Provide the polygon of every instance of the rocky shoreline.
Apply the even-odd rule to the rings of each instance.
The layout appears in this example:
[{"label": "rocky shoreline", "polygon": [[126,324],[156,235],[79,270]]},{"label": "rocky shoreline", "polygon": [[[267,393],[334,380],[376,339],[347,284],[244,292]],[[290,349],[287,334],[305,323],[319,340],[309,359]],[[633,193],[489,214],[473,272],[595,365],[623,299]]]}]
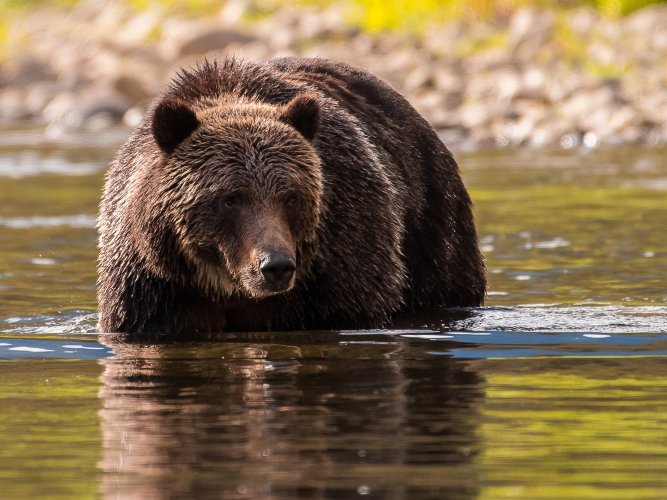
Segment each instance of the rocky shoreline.
[{"label": "rocky shoreline", "polygon": [[154,10],[130,11],[123,2],[83,0],[70,11],[39,11],[23,15],[13,28],[0,71],[0,126],[19,123],[43,126],[47,138],[55,140],[68,134],[136,126],[150,102],[179,67],[192,65],[204,57],[240,56],[252,60],[288,55],[320,56],[344,61],[372,70],[402,93],[434,126],[448,145],[457,150],[520,146],[535,147],[594,148],[601,145],[630,144],[660,145],[667,143],[667,5],[651,6],[622,19],[609,20],[586,8],[561,12],[527,9],[519,10],[500,23],[452,23],[415,37],[397,34],[369,35],[349,26],[342,11],[335,8],[283,8],[263,20],[247,22],[246,1],[228,1],[218,15],[204,19],[185,19]]}]

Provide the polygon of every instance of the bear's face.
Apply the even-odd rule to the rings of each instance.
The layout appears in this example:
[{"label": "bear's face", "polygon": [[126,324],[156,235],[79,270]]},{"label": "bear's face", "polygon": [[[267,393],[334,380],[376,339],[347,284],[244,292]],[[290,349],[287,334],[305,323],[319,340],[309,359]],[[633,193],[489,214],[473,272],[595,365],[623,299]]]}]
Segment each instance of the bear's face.
[{"label": "bear's face", "polygon": [[296,98],[285,106],[250,104],[222,105],[195,112],[182,103],[169,103],[170,110],[156,108],[153,123],[154,138],[166,156],[161,183],[165,187],[165,210],[184,256],[195,270],[194,283],[208,294],[218,296],[237,294],[259,298],[287,291],[293,287],[300,274],[307,271],[314,248],[319,217],[322,186],[319,158],[311,143],[319,118],[319,105],[311,95]]}]

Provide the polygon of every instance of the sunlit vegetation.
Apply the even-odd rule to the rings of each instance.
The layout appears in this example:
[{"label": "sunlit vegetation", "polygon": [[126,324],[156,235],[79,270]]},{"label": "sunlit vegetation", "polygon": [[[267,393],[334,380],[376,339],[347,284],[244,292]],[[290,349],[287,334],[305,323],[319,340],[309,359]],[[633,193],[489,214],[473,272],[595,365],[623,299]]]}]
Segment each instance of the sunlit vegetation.
[{"label": "sunlit vegetation", "polygon": [[657,484],[666,465],[664,431],[667,421],[658,409],[665,406],[665,364],[658,358],[625,359],[622,363],[612,359],[571,360],[560,358],[552,360],[522,360],[522,367],[518,372],[516,364],[500,361],[485,361],[477,364],[484,370],[486,381],[486,403],[479,435],[486,447],[478,462],[485,472],[485,488],[479,498],[577,498],[626,499],[629,495],[639,498],[662,498],[664,492]]},{"label": "sunlit vegetation", "polygon": [[391,29],[398,30],[419,31],[429,24],[445,24],[453,20],[462,20],[466,21],[502,19],[508,17],[518,9],[530,6],[558,9],[586,6],[591,6],[603,14],[612,17],[628,14],[644,6],[654,3],[661,3],[654,0],[607,0],[577,1],[541,0],[475,0],[471,1],[455,0],[419,0],[415,1],[399,0],[346,0],[342,3],[349,8],[355,21],[367,30],[372,31]]},{"label": "sunlit vegetation", "polygon": [[[350,21],[367,31],[374,32],[389,30],[398,30],[412,32],[420,32],[430,24],[446,24],[452,21],[501,20],[507,18],[516,10],[526,7],[537,7],[561,10],[585,6],[590,6],[605,16],[614,17],[626,15],[650,4],[663,3],[664,0],[476,0],[469,1],[457,0],[328,0],[321,1],[310,0],[297,0],[296,4],[326,6],[334,5],[343,7],[349,14]],[[268,13],[281,7],[295,3],[282,0],[253,0],[252,7],[255,11]],[[173,0],[143,0],[147,3],[174,4]],[[181,4],[207,3],[206,0],[198,2],[191,0]]]},{"label": "sunlit vegetation", "polygon": [[[445,26],[453,22],[482,22],[497,27],[497,31],[493,31],[482,37],[468,36],[456,51],[460,56],[465,57],[504,45],[506,38],[505,24],[517,10],[528,7],[542,8],[556,12],[560,17],[570,9],[586,6],[594,9],[604,16],[615,18],[629,14],[647,5],[665,2],[653,0],[474,0],[470,1],[456,0],[295,0],[250,0],[244,5],[246,21],[265,18],[281,8],[298,6],[313,8],[325,8],[334,7],[342,9],[349,25],[369,33],[400,32],[419,37],[427,33],[431,28]],[[549,49],[550,54],[559,53],[563,59],[583,68],[592,75],[604,78],[614,78],[632,69],[626,66],[614,64],[601,65],[590,60],[586,52],[589,40],[579,34],[573,33],[566,22],[558,21]],[[12,30],[12,25],[18,23],[17,16],[38,9],[52,9],[67,10],[76,5],[80,0],[0,0],[0,61],[7,58],[8,45],[23,45],[22,41],[16,39],[21,30]],[[124,0],[129,11],[141,12],[153,9],[163,14],[191,17],[215,16],[226,3],[214,0]]]},{"label": "sunlit vegetation", "polygon": [[0,449],[0,482],[3,486],[2,498],[95,498],[97,494],[96,464],[101,457],[101,435],[97,414],[100,408],[100,401],[97,396],[101,368],[96,362],[39,360],[19,362],[4,360],[0,363],[0,441],[3,445]]},{"label": "sunlit vegetation", "polygon": [[[251,0],[248,6],[250,11],[258,13],[269,13],[279,8],[295,4],[324,6],[339,5],[349,11],[351,20],[368,31],[395,30],[419,31],[426,25],[432,23],[442,24],[455,20],[486,20],[506,17],[518,9],[530,6],[560,9],[589,6],[610,17],[626,15],[649,4],[664,3],[664,0],[475,0],[469,1],[457,0],[298,0],[289,2],[285,0]],[[198,15],[217,11],[224,2],[212,0],[125,0],[129,7],[139,10],[158,8],[176,13]],[[79,0],[0,0],[0,11],[52,7],[69,7],[76,4]]]}]

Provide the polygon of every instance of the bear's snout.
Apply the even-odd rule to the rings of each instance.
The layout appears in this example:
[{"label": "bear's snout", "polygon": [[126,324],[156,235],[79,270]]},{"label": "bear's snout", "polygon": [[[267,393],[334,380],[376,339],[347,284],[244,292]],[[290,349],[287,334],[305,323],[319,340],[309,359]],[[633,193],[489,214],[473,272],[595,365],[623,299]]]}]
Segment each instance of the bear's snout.
[{"label": "bear's snout", "polygon": [[268,287],[275,292],[285,291],[289,288],[296,269],[295,260],[290,254],[283,252],[276,252],[268,255],[261,260],[260,265],[260,270]]}]

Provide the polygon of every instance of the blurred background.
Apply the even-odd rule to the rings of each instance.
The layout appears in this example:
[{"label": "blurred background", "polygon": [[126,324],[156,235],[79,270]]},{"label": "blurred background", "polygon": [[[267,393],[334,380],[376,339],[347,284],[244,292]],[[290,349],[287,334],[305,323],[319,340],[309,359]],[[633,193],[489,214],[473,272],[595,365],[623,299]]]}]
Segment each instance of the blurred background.
[{"label": "blurred background", "polygon": [[138,125],[147,105],[177,68],[208,57],[232,54],[255,60],[286,55],[323,56],[362,66],[386,79],[415,105],[454,150],[521,146],[538,147],[587,148],[615,144],[661,144],[667,142],[667,3],[644,0],[551,1],[493,0],[343,0],[333,1],[227,0],[88,0],[78,1],[0,0],[0,126],[6,129],[24,122],[44,127],[46,138],[61,140],[83,131],[96,132]]}]

